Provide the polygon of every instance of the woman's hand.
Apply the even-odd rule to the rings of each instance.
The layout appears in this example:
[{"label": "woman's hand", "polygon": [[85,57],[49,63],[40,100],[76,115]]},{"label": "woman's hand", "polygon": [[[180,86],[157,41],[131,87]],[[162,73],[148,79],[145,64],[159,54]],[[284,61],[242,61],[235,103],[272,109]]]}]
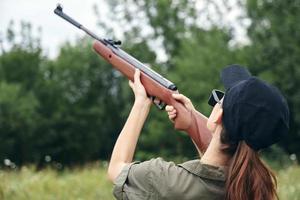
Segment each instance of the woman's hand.
[{"label": "woman's hand", "polygon": [[146,91],[140,80],[140,70],[138,69],[135,70],[134,78],[134,82],[133,83],[130,79],[129,84],[129,85],[133,91],[135,96],[135,102],[138,103],[144,104],[148,106],[152,105],[151,104],[151,100],[147,95]]},{"label": "woman's hand", "polygon": [[[190,99],[185,96],[181,94],[172,94],[172,97],[183,104],[187,110],[192,111],[190,110],[195,110],[195,109]],[[169,105],[167,105],[165,109],[167,111],[169,118],[173,123],[177,115],[177,111],[176,110],[173,106]]]}]

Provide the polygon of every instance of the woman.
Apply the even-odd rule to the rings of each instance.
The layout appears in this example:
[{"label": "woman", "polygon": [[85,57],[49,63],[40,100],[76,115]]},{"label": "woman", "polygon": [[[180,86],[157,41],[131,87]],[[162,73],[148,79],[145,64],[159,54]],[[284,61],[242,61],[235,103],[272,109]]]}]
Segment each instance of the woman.
[{"label": "woman", "polygon": [[[248,200],[270,200],[278,198],[276,192],[276,178],[270,170],[259,158],[258,151],[275,143],[288,131],[289,111],[285,100],[276,88],[251,75],[245,68],[235,65],[223,69],[221,75],[222,81],[226,90],[225,94],[217,90],[213,90],[209,102],[213,109],[207,121],[207,128],[212,132],[212,139],[207,149],[201,159],[190,161],[177,165],[172,162],[166,162],[159,158],[143,162],[132,162],[137,141],[141,130],[150,108],[151,101],[147,96],[139,78],[141,72],[135,71],[134,82],[128,82],[135,95],[135,101],[126,123],[115,145],[109,166],[108,173],[110,180],[114,182],[114,194],[117,199],[207,199]],[[176,93],[173,97],[184,104],[187,109],[193,111],[194,107],[187,97]],[[176,110],[171,106],[167,106],[166,109],[171,120],[176,119]]]}]

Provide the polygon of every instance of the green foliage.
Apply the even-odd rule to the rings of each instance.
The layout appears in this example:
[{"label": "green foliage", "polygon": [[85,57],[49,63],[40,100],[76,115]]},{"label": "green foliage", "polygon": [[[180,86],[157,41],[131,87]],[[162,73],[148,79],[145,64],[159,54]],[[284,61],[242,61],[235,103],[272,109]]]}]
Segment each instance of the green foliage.
[{"label": "green foliage", "polygon": [[0,148],[0,158],[4,159],[8,157],[17,162],[17,164],[21,164],[24,162],[33,160],[30,154],[33,150],[32,147],[33,143],[32,139],[36,126],[35,121],[37,118],[36,111],[38,106],[38,102],[32,92],[25,93],[22,91],[20,85],[14,84],[8,84],[4,82],[0,82],[0,133],[1,131],[0,138],[1,143]]},{"label": "green foliage", "polygon": [[[57,58],[51,60],[43,55],[38,38],[33,37],[31,25],[23,22],[19,33],[15,31],[13,22],[8,28],[5,41],[9,46],[0,56],[0,161],[7,158],[19,165],[29,162],[38,164],[39,168],[46,164],[45,156],[54,162],[68,165],[85,163],[93,160],[109,158],[115,141],[126,119],[133,102],[132,93],[128,86],[128,81],[109,64],[95,54],[91,49],[91,41],[86,38],[80,38],[74,44],[64,43]],[[300,94],[298,89],[300,73],[299,68],[299,36],[300,28],[297,22],[299,15],[299,1],[268,0],[248,0],[245,6],[251,23],[248,32],[251,42],[248,46],[229,47],[229,43],[233,39],[229,28],[215,26],[200,28],[196,22],[204,13],[197,12],[195,1],[143,0],[110,0],[109,4],[111,24],[115,24],[122,29],[124,38],[123,48],[138,59],[150,65],[177,85],[180,91],[191,99],[198,110],[209,116],[210,109],[207,105],[207,98],[213,88],[222,89],[219,78],[220,69],[226,65],[237,63],[248,66],[253,73],[273,83],[280,88],[287,97],[291,112],[291,133],[280,145],[284,149],[299,156],[300,122]],[[186,134],[175,131],[166,114],[153,107],[139,140],[136,159],[142,160],[157,156],[182,160],[194,158],[197,154],[190,139]],[[267,160],[277,154],[283,154],[282,149],[273,148],[266,154]],[[284,155],[274,164],[276,168],[290,158]],[[107,24],[103,26],[107,34],[112,34],[113,27]],[[161,51],[168,60],[164,62],[157,60]]]},{"label": "green foliage", "polygon": [[248,33],[252,42],[250,46],[246,50],[248,56],[247,59],[248,64],[254,73],[275,84],[283,92],[287,99],[290,109],[290,117],[291,121],[290,126],[290,133],[281,144],[289,153],[297,152],[298,158],[300,155],[300,149],[298,143],[294,141],[300,141],[300,117],[299,113],[300,103],[299,99],[300,95],[299,84],[300,70],[299,66],[300,60],[299,53],[300,55],[300,25],[298,22],[300,15],[300,0],[292,1],[276,0],[272,1],[264,0],[247,0],[247,8],[248,14],[252,22],[249,28]]},{"label": "green foliage", "polygon": [[[9,159],[21,166],[24,162],[36,162],[41,168],[45,163],[45,156],[50,156],[52,160],[66,164],[80,163],[101,158],[107,159],[117,135],[121,128],[123,119],[121,114],[129,92],[123,94],[122,85],[123,78],[107,63],[100,59],[91,49],[91,42],[85,39],[81,39],[74,46],[67,43],[63,46],[57,59],[50,61],[43,57],[39,47],[33,48],[34,45],[24,46],[14,42],[11,49],[0,56],[0,67],[1,75],[0,84],[1,122],[0,126],[1,148],[0,160]],[[24,34],[24,38],[31,38]]]},{"label": "green foliage", "polygon": [[90,50],[91,43],[83,40],[74,46],[67,44],[62,48],[59,57],[48,68],[44,69],[47,75],[45,82],[39,86],[38,95],[42,100],[44,109],[42,111],[42,119],[40,129],[44,134],[38,139],[39,143],[39,148],[44,150],[44,155],[49,155],[59,162],[69,163],[80,163],[100,157],[106,159],[115,139],[115,135],[121,127],[120,116],[117,111],[122,103],[116,95],[121,93],[118,84],[120,78],[107,63],[101,61],[95,53]]},{"label": "green foliage", "polygon": [[171,77],[177,84],[180,91],[181,92],[190,98],[197,108],[204,114],[209,115],[210,111],[210,108],[207,103],[208,98],[211,90],[215,88],[223,89],[221,87],[219,75],[221,69],[227,65],[235,62],[235,52],[230,51],[228,47],[229,36],[223,30],[217,29],[213,29],[209,31],[205,31],[200,29],[196,29],[192,36],[182,41],[178,56],[174,58],[174,67],[171,72]]},{"label": "green foliage", "polygon": [[149,23],[155,32],[155,37],[163,37],[163,44],[164,48],[171,58],[176,55],[180,49],[180,44],[181,40],[188,31],[189,26],[186,21],[189,18],[195,17],[195,3],[192,1],[177,1],[165,0],[161,1],[149,0],[144,1],[139,1],[140,9],[145,11],[149,21]]}]

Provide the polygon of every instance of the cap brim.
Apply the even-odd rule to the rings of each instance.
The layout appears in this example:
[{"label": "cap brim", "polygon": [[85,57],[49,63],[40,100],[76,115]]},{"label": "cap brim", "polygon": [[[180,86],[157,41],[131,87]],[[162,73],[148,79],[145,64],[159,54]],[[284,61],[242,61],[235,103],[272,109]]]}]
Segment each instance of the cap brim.
[{"label": "cap brim", "polygon": [[244,67],[243,67],[239,65],[231,65],[224,68],[221,73],[221,79],[226,90],[230,88],[239,82],[245,80],[249,79],[251,76],[250,72]]}]

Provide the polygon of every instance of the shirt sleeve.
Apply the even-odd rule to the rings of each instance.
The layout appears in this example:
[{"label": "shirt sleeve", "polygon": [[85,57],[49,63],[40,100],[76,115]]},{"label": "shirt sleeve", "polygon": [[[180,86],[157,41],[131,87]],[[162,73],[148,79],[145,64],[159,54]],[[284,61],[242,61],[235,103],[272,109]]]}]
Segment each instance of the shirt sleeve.
[{"label": "shirt sleeve", "polygon": [[[129,164],[124,167],[119,175],[116,179],[114,183],[114,187],[113,192],[114,196],[118,199],[142,199],[160,199],[163,197],[173,195],[177,197],[173,199],[178,199],[178,194],[182,194],[182,189],[189,186],[180,184],[183,183],[182,178],[187,176],[183,173],[188,173],[180,167],[176,165],[172,162],[167,162],[160,158],[156,158],[148,161],[142,162],[137,162]],[[178,191],[179,193],[175,192]]]},{"label": "shirt sleeve", "polygon": [[149,168],[150,166],[150,161],[146,161],[144,162],[136,162],[128,164],[124,166],[121,172],[116,179],[114,183],[113,193],[116,199],[120,200],[135,199],[149,199],[150,193],[150,185],[149,181],[151,181]]}]

